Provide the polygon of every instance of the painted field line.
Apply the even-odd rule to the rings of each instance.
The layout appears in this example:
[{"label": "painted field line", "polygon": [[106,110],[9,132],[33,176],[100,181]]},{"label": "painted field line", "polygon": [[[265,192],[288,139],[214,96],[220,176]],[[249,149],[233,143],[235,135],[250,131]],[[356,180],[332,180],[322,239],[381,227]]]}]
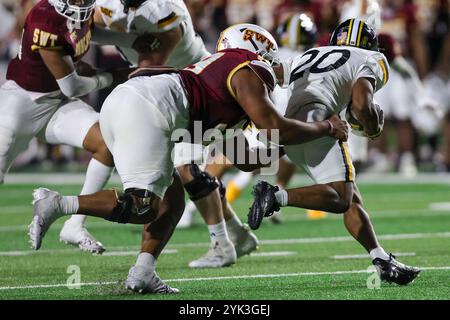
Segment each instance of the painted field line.
[{"label": "painted field line", "polygon": [[268,257],[283,256],[287,256],[296,255],[297,253],[298,252],[290,251],[274,251],[270,252],[262,252],[252,253],[251,252],[250,257]]},{"label": "painted field line", "polygon": [[[446,173],[420,173],[416,176],[411,178],[407,178],[395,173],[361,173],[358,177],[357,182],[361,184],[413,184],[411,183],[420,184],[450,184],[450,174]],[[85,173],[9,173],[5,178],[5,184],[42,184],[44,187],[46,184],[61,185],[79,185],[83,184],[85,177]],[[296,174],[290,183],[297,184],[303,184],[312,182],[310,178],[303,174]],[[121,185],[120,177],[115,173],[114,173],[109,181],[109,183]],[[272,177],[263,177],[266,178],[270,181]],[[256,178],[253,182],[257,181]]]},{"label": "painted field line", "polygon": [[430,203],[429,205],[429,209],[435,211],[450,211],[450,202],[436,202],[434,203]]},{"label": "painted field line", "polygon": [[[0,251],[0,256],[26,256],[33,255],[41,253],[49,253],[53,254],[56,253],[80,253],[81,251],[76,248],[71,249],[53,249],[34,251],[36,250],[10,251]],[[102,254],[104,256],[136,256],[139,254],[139,250],[137,247],[136,250],[131,251],[123,251],[115,250],[107,251]],[[174,254],[179,252],[175,249],[163,249],[162,254]],[[99,255],[93,255],[96,256],[101,256]]]},{"label": "painted field line", "polygon": [[[367,254],[355,254],[353,255],[336,255],[329,257],[332,259],[340,260],[351,259],[366,259],[371,257]],[[408,256],[416,256],[416,253],[414,252],[407,252],[403,253],[392,253],[393,255],[397,257]]]},{"label": "painted field line", "polygon": [[[339,237],[323,237],[301,238],[280,239],[266,240],[260,240],[260,244],[265,245],[292,244],[328,243],[333,242],[348,242],[355,241],[354,238],[347,236],[341,236]],[[450,232],[437,232],[435,233],[423,233],[401,234],[392,234],[378,235],[378,239],[383,240],[421,239],[426,238],[450,238]],[[211,244],[208,242],[199,242],[197,243],[169,243],[166,248],[185,248],[206,247]],[[42,253],[65,253],[76,252],[80,250],[74,248],[69,249],[43,249],[36,252]],[[106,249],[111,251],[128,250],[138,250],[138,245],[128,246],[107,247]],[[20,252],[31,252],[35,253],[36,251],[28,250],[23,251],[8,251],[0,252],[0,255],[8,255],[12,256],[17,255],[25,255]],[[14,253],[9,254],[10,252]]]},{"label": "painted field line", "polygon": [[[104,256],[136,256],[140,253],[139,252],[138,250],[134,251],[107,251],[102,254]],[[174,249],[164,249],[162,252],[162,254],[173,254],[178,253],[178,250]]]},{"label": "painted field line", "polygon": [[[187,282],[208,281],[225,280],[248,279],[275,278],[293,277],[312,276],[335,275],[344,275],[353,274],[370,273],[366,270],[343,270],[345,271],[321,272],[305,272],[297,273],[275,274],[264,274],[250,275],[230,276],[209,277],[189,278],[185,278],[165,279],[164,282]],[[0,291],[7,290],[27,289],[50,288],[67,287],[67,284],[49,284],[47,285],[39,285],[17,286],[6,286],[0,287]],[[121,284],[123,281],[109,281],[105,282],[94,282],[80,283],[80,286],[96,286],[116,284]],[[421,267],[422,271],[431,270],[436,270],[445,271],[450,270],[450,266],[442,266],[438,267]]]}]

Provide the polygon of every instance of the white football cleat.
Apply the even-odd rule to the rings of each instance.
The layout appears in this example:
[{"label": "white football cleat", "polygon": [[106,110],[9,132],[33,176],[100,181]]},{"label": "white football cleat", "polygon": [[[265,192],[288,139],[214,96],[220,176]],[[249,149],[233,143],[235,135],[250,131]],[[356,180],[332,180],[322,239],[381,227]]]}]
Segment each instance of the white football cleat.
[{"label": "white football cleat", "polygon": [[101,255],[105,250],[101,242],[97,241],[86,229],[83,225],[77,225],[69,220],[65,222],[63,227],[60,233],[60,241],[71,245],[77,246],[80,250],[92,253]]},{"label": "white football cleat", "polygon": [[236,231],[228,231],[230,239],[233,243],[235,248],[237,258],[240,258],[242,256],[247,255],[254,251],[258,249],[259,242],[256,236],[245,223],[243,226]]},{"label": "white football cleat", "polygon": [[59,202],[61,198],[60,194],[45,188],[34,189],[33,196],[33,216],[31,224],[29,226],[29,235],[32,248],[38,251],[41,246],[42,240],[52,223],[64,215],[60,210]]},{"label": "white football cleat", "polygon": [[156,272],[150,269],[140,266],[134,266],[130,268],[127,280],[126,281],[126,288],[135,292],[144,294],[145,293],[168,294],[172,294],[179,293],[179,289],[171,287],[162,281],[156,273]]},{"label": "white football cleat", "polygon": [[229,266],[236,263],[237,258],[235,249],[233,244],[230,240],[228,243],[219,245],[218,242],[212,242],[210,248],[206,254],[200,258],[189,263],[189,267],[194,268],[217,268]]}]

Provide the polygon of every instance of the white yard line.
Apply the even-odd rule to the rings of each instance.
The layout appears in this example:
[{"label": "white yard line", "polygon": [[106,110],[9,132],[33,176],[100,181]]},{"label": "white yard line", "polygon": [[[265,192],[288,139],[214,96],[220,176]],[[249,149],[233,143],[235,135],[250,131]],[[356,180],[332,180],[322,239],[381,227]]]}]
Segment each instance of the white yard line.
[{"label": "white yard line", "polygon": [[[407,178],[395,173],[363,173],[357,177],[357,182],[361,184],[430,184],[441,183],[446,185],[450,184],[450,174],[442,173],[420,173],[416,176],[412,178]],[[46,184],[59,185],[81,185],[84,181],[85,177],[85,173],[9,173],[5,178],[5,184],[42,184],[44,187]],[[311,180],[305,174],[296,174],[292,180],[292,184],[300,184],[311,183]],[[120,177],[115,173],[111,178],[109,182],[114,184],[121,185]],[[258,176],[254,181],[257,179],[262,179],[270,181],[273,180],[273,176]]]},{"label": "white yard line", "polygon": [[296,255],[297,253],[298,252],[288,251],[274,251],[270,252],[261,252],[251,253],[250,256],[253,257],[268,257],[283,256],[287,256]]},{"label": "white yard line", "polygon": [[[355,254],[353,255],[336,255],[329,257],[332,259],[340,260],[351,259],[366,259],[371,257],[367,254]],[[416,253],[412,252],[407,252],[403,253],[392,253],[393,255],[397,257],[408,256],[416,256]]]},{"label": "white yard line", "polygon": [[[341,236],[339,237],[323,237],[301,238],[280,239],[266,240],[261,240],[260,244],[265,245],[294,244],[328,243],[333,242],[348,242],[355,241],[354,238],[347,236]],[[383,240],[421,239],[426,238],[450,238],[450,232],[437,232],[435,233],[423,233],[401,234],[392,234],[378,235],[378,239]],[[209,246],[210,242],[200,242],[196,243],[170,243],[166,246],[169,248],[182,248],[205,247]],[[66,249],[44,249],[37,251],[40,253],[69,253],[79,251],[75,248]],[[27,255],[20,253],[24,252],[37,253],[36,251],[28,250],[23,251],[6,251],[0,252],[0,256],[12,256]],[[115,247],[107,247],[107,251],[134,250],[138,250],[137,246],[119,246]]]},{"label": "white yard line", "polygon": [[[342,275],[366,273],[371,273],[367,270],[343,270],[345,271],[321,272],[307,272],[297,273],[275,274],[264,274],[250,275],[230,276],[209,277],[189,278],[184,278],[166,279],[165,282],[187,282],[208,281],[225,280],[248,279],[273,278],[293,277],[310,276],[337,275]],[[39,285],[17,286],[6,286],[0,287],[0,290],[35,289],[42,288],[51,288],[66,287],[68,284],[50,284],[48,285]],[[94,282],[80,283],[80,286],[96,286],[116,284],[120,284],[122,281],[109,281],[105,282]],[[438,267],[421,267],[422,271],[433,270],[438,270],[445,271],[450,270],[450,266],[442,266]]]}]

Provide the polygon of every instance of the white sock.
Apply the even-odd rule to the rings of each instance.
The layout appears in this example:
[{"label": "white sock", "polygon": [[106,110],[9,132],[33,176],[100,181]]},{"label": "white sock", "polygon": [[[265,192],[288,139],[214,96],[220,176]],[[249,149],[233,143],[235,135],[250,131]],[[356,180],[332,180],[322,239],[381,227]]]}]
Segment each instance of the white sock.
[{"label": "white sock", "polygon": [[149,268],[149,267],[153,270],[155,269],[156,261],[155,257],[151,254],[146,252],[141,252],[138,256],[136,261],[135,266],[140,266]]},{"label": "white sock", "polygon": [[237,174],[234,177],[231,181],[231,182],[235,184],[235,186],[241,190],[243,190],[251,181],[253,176],[252,172],[244,172],[242,171]]},{"label": "white sock", "polygon": [[286,206],[288,202],[288,194],[286,190],[282,189],[278,191],[275,194],[276,199],[280,206]]},{"label": "white sock", "polygon": [[[89,163],[86,173],[85,181],[82,190],[80,194],[83,195],[91,194],[102,190],[105,185],[110,177],[114,168],[105,165],[93,158],[92,158]],[[87,217],[84,215],[74,215],[69,219],[70,223],[79,224],[82,228]]]},{"label": "white sock", "polygon": [[75,215],[79,208],[78,196],[63,196],[61,197],[60,206],[61,212],[67,215]]},{"label": "white sock", "polygon": [[382,247],[378,247],[373,249],[369,253],[372,260],[379,258],[383,260],[389,260],[389,256]]},{"label": "white sock", "polygon": [[219,245],[223,243],[228,242],[230,241],[228,235],[224,220],[220,222],[220,223],[212,225],[208,225],[209,233],[210,233],[211,241],[220,243],[219,244]]},{"label": "white sock", "polygon": [[197,208],[193,201],[190,200],[185,207],[185,209],[183,215],[186,214],[193,215],[197,209]]}]

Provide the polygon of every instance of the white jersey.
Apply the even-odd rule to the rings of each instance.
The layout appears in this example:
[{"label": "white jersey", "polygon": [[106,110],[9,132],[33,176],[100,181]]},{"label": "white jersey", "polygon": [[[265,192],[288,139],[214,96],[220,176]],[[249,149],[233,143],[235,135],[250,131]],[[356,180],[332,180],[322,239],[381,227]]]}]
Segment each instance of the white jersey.
[{"label": "white jersey", "polygon": [[[136,37],[148,33],[156,33],[169,31],[179,26],[183,29],[183,36],[180,42],[175,48],[165,64],[177,68],[182,68],[199,61],[203,58],[209,55],[202,40],[195,32],[190,15],[186,6],[182,0],[158,0],[146,1],[136,10],[131,10],[126,14],[123,6],[120,0],[97,0],[96,5],[100,12],[105,24],[109,30],[121,34],[126,33]],[[123,43],[114,43],[131,63],[136,64],[138,60],[138,55],[136,51],[132,49],[130,41],[124,39]]]},{"label": "white jersey", "polygon": [[355,82],[360,78],[369,78],[373,80],[375,87],[375,92],[385,85],[388,79],[389,71],[389,66],[384,55],[378,52],[371,51],[352,47],[342,46],[329,46],[311,49],[294,59],[291,69],[291,75],[289,88],[291,95],[288,105],[288,110],[313,103],[324,105],[328,113],[339,113],[348,106],[351,101],[352,88]]},{"label": "white jersey", "polygon": [[[278,112],[284,115],[288,104],[289,98],[289,90],[286,88],[282,88],[279,86],[275,86],[274,90],[270,93],[270,97],[274,104]],[[302,54],[302,52],[291,49],[287,47],[280,47],[278,52],[279,60],[284,61],[292,60],[297,56]]]}]

